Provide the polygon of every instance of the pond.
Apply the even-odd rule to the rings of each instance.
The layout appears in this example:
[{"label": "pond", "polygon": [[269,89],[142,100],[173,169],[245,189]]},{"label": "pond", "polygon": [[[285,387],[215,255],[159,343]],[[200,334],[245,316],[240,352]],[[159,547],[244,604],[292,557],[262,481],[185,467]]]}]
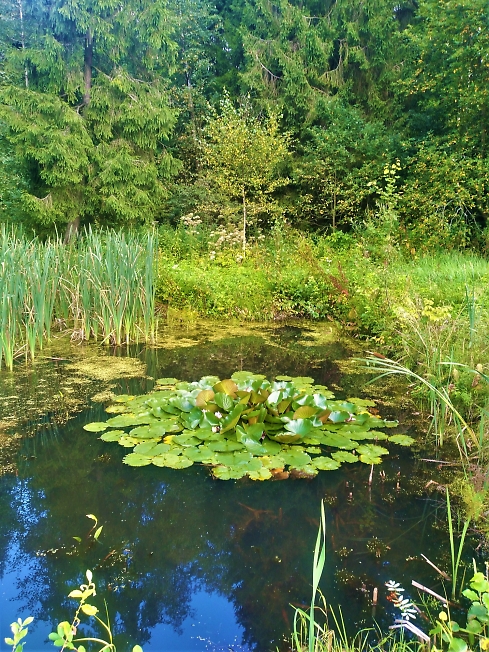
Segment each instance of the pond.
[{"label": "pond", "polygon": [[[394,610],[386,598],[385,581],[394,580],[406,587],[408,596],[412,579],[435,587],[434,571],[420,558],[422,553],[444,568],[448,565],[449,547],[439,495],[425,491],[441,479],[435,464],[421,461],[420,447],[394,450],[370,477],[371,467],[364,464],[346,464],[337,471],[321,472],[315,479],[266,482],[213,480],[202,465],[180,470],[153,467],[131,468],[121,463],[127,450],[82,429],[85,423],[107,420],[111,392],[141,394],[153,388],[155,378],[171,376],[190,381],[212,373],[226,379],[236,370],[248,370],[271,377],[281,374],[309,375],[341,397],[360,395],[368,377],[352,370],[351,356],[360,352],[357,345],[339,336],[328,323],[313,327],[300,323],[260,327],[228,327],[212,324],[169,330],[154,347],[138,346],[112,352],[93,346],[54,345],[33,365],[0,375],[2,441],[18,446],[16,465],[4,460],[4,474],[0,479],[1,522],[0,557],[0,612],[2,651],[10,622],[19,617],[35,616],[26,650],[47,649],[45,641],[54,623],[71,618],[75,603],[65,596],[82,581],[86,569],[92,569],[98,589],[98,607],[106,600],[120,651],[138,643],[147,651],[252,650],[259,652],[288,649],[295,606],[305,606],[310,602],[313,552],[319,523],[320,501],[325,500],[327,519],[327,562],[320,586],[330,605],[341,606],[349,628],[370,627],[376,621],[385,629],[393,622]],[[400,418],[399,432],[415,435],[412,415],[401,410],[403,391],[378,406],[383,417]],[[85,515],[95,515],[103,529],[97,542],[88,534],[94,523]],[[378,606],[371,605],[374,587],[380,593]],[[368,391],[380,394],[373,385]]]}]

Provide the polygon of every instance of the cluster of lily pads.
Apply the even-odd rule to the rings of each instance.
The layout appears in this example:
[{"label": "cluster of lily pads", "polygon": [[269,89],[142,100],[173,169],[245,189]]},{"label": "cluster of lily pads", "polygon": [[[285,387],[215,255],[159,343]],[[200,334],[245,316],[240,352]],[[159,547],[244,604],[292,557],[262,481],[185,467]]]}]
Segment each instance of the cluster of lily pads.
[{"label": "cluster of lily pads", "polygon": [[134,449],[122,461],[134,467],[150,465],[181,469],[200,463],[209,466],[214,477],[225,480],[247,476],[253,480],[284,479],[292,475],[298,477],[313,477],[321,470],[335,470],[345,463],[378,464],[389,451],[377,443],[382,440],[406,446],[415,441],[407,435],[388,436],[377,429],[395,427],[398,421],[387,421],[367,411],[375,402],[362,399],[335,400],[334,394],[308,377],[277,376],[271,383],[262,375],[240,370],[224,381],[214,376],[205,376],[197,382],[180,382],[174,378],[159,378],[152,393],[139,396],[120,395],[115,398],[115,403],[107,408],[107,412],[117,414],[105,422],[91,423],[83,427],[90,432],[103,432],[100,439]]}]

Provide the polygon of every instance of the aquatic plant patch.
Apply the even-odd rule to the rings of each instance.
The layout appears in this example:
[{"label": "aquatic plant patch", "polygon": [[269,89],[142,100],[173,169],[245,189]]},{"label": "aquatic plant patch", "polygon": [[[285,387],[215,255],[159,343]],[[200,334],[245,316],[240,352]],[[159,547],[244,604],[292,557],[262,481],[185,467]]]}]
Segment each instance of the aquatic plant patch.
[{"label": "aquatic plant patch", "polygon": [[[214,376],[205,376],[197,382],[180,382],[174,378],[159,378],[152,393],[137,396],[121,395],[116,398],[117,414],[106,421],[87,424],[85,430],[101,434],[100,439],[134,449],[122,460],[128,465],[137,467],[151,465],[180,469],[199,463],[209,466],[213,477],[225,480],[248,477],[254,480],[294,477],[314,477],[321,470],[336,470],[344,463],[379,464],[389,451],[379,441],[408,446],[415,441],[407,435],[388,435],[378,430],[398,426],[398,421],[387,421],[368,411],[375,403],[362,399],[337,400],[325,386],[314,384],[313,378],[280,376],[271,382],[262,375],[240,370],[224,381]],[[109,406],[106,411],[114,413],[114,406]]]}]

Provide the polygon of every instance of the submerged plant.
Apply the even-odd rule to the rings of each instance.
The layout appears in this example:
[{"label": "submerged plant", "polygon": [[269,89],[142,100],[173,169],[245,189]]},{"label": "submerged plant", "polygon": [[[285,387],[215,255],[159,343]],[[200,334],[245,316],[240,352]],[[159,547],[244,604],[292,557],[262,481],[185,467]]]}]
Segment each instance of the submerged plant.
[{"label": "submerged plant", "polygon": [[[369,465],[380,463],[388,451],[377,441],[387,441],[401,445],[410,445],[415,440],[405,435],[388,436],[377,429],[394,427],[398,422],[384,420],[368,411],[373,402],[361,399],[335,400],[334,395],[324,385],[314,385],[313,378],[280,376],[271,382],[262,375],[241,371],[222,381],[216,376],[206,376],[197,382],[179,382],[173,378],[158,379],[154,392],[140,396],[118,396],[115,401],[124,406],[124,412],[105,421],[87,424],[84,429],[93,432],[104,432],[100,438],[135,450],[124,457],[124,462],[131,466],[153,465],[178,469],[190,467],[196,462],[209,465],[215,478],[226,480],[247,476],[254,480],[290,477],[313,477],[321,470],[336,470],[343,463],[362,462]],[[114,412],[112,405],[107,411]]]}]

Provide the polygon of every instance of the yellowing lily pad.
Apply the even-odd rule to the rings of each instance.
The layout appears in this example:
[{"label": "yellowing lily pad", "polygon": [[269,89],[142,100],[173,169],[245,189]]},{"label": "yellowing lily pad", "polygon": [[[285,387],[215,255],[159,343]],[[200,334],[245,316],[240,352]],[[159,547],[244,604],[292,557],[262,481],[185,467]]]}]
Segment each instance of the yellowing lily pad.
[{"label": "yellowing lily pad", "polygon": [[123,460],[124,463],[130,466],[138,467],[145,466],[151,464],[151,458],[147,456],[136,453],[130,453],[124,457]]},{"label": "yellowing lily pad", "polygon": [[248,474],[249,478],[254,481],[262,481],[270,479],[272,475],[271,471],[267,468],[263,467],[256,471],[250,471]]},{"label": "yellowing lily pad", "polygon": [[90,423],[83,426],[83,429],[89,432],[102,432],[106,430],[108,426],[106,422],[92,422],[94,423]]}]

